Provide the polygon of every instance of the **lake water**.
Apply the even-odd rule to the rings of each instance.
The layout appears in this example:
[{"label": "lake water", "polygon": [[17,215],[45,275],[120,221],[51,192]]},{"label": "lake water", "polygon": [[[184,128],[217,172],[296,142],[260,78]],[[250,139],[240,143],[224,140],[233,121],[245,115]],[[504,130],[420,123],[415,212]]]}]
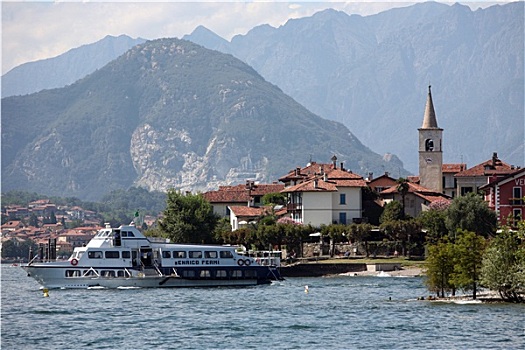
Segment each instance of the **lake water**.
[{"label": "lake water", "polygon": [[[98,290],[51,290],[49,297],[44,298],[40,286],[19,267],[1,266],[1,349],[265,349],[525,349],[525,306],[506,304],[458,304],[422,301],[417,301],[416,297],[428,295],[422,277],[407,278],[350,276],[312,278],[292,278],[271,285],[243,288]],[[305,284],[309,287],[305,294]]]}]

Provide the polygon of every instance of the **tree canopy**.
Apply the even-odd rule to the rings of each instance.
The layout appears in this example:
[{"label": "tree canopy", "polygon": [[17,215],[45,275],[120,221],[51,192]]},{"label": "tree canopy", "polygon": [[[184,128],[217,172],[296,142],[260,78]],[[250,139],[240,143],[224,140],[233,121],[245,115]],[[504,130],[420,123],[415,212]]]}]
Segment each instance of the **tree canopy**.
[{"label": "tree canopy", "polygon": [[489,208],[487,203],[478,195],[474,193],[469,193],[468,195],[455,198],[447,210],[446,225],[452,237],[459,230],[464,230],[473,232],[484,237],[492,236],[495,232],[497,227],[497,214]]},{"label": "tree canopy", "polygon": [[162,236],[169,238],[175,243],[210,243],[214,242],[213,234],[218,218],[213,212],[211,204],[200,194],[183,194],[173,189],[169,189],[167,196],[166,209],[164,210],[163,217],[159,222],[159,226]]}]

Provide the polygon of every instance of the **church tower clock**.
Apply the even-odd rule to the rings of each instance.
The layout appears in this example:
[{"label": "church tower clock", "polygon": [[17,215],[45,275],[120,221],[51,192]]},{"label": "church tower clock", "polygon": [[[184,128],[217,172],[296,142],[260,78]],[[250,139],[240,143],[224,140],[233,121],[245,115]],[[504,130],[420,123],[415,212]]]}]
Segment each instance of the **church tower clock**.
[{"label": "church tower clock", "polygon": [[431,86],[429,86],[428,94],[423,121],[422,127],[418,129],[419,133],[419,171],[420,185],[424,187],[435,191],[441,193],[443,192],[442,173],[443,158],[442,147],[442,135],[443,129],[439,128],[438,126],[432,99]]}]

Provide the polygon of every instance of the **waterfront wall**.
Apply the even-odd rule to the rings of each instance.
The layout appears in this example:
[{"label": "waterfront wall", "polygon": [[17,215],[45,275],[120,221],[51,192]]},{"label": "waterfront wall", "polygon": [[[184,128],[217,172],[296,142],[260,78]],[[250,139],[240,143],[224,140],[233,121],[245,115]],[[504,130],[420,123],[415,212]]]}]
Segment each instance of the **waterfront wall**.
[{"label": "waterfront wall", "polygon": [[354,272],[360,272],[367,271],[367,264],[363,263],[333,263],[335,264],[327,263],[300,263],[296,264],[281,267],[281,275],[286,278],[287,277],[318,277],[326,275]]}]

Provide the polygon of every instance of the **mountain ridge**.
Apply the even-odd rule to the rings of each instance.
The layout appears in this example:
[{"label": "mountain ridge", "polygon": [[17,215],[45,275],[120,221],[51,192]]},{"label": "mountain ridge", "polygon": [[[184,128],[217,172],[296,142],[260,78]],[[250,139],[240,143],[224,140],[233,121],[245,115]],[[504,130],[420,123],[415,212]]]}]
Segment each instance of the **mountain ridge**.
[{"label": "mountain ridge", "polygon": [[64,88],[48,90],[25,96],[9,97],[2,100],[3,129],[2,144],[11,146],[2,149],[2,184],[4,190],[21,189],[54,195],[58,194],[94,200],[114,189],[138,186],[153,190],[178,189],[182,191],[205,191],[222,185],[243,183],[248,179],[264,182],[272,182],[296,166],[305,164],[309,157],[320,162],[335,154],[347,168],[359,173],[390,171],[406,174],[400,161],[395,156],[387,162],[367,148],[340,123],[323,119],[310,112],[275,86],[265,81],[254,69],[230,55],[206,49],[194,43],[177,39],[159,39],[136,46],[102,68]]}]

